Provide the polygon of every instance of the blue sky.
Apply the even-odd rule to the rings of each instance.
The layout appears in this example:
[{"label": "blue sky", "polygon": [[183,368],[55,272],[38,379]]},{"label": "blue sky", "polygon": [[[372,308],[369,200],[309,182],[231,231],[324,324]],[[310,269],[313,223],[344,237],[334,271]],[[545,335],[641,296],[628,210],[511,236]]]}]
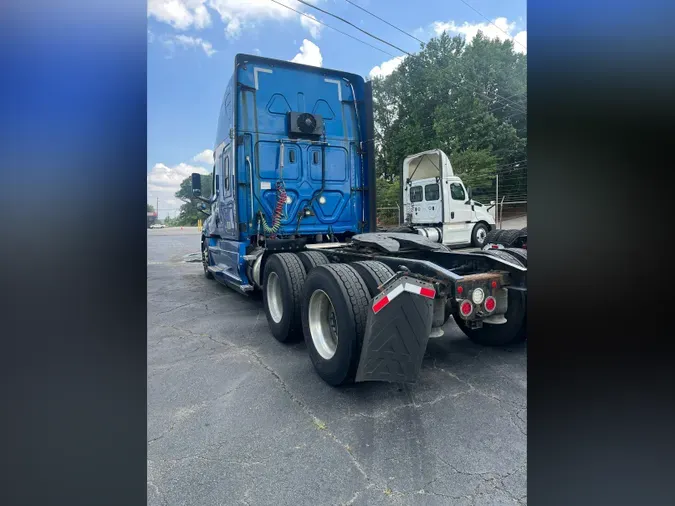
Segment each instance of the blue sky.
[{"label": "blue sky", "polygon": [[[148,0],[148,51],[147,56],[148,202],[155,206],[159,197],[160,217],[175,216],[181,203],[173,195],[182,180],[194,171],[208,172],[221,98],[233,69],[234,54],[249,53],[348,71],[368,77],[390,73],[401,60],[401,53],[371,38],[338,20],[293,0],[276,0],[392,54],[386,54],[317,23],[269,0]],[[425,42],[445,29],[452,35],[461,34],[471,39],[479,28],[491,37],[515,38],[515,49],[526,53],[526,0],[351,0],[356,4],[372,12]],[[418,42],[343,0],[305,0],[345,19],[409,52],[419,50]]]}]

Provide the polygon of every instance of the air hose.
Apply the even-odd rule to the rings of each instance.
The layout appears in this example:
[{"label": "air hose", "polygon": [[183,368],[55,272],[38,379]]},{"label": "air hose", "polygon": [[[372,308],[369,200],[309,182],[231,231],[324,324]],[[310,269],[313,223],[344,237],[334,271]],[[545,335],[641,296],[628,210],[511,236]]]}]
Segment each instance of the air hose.
[{"label": "air hose", "polygon": [[276,184],[277,199],[272,219],[272,226],[269,226],[264,215],[261,211],[260,216],[264,232],[268,234],[276,234],[279,230],[281,226],[281,221],[283,214],[283,209],[287,199],[287,196],[283,179],[284,153],[284,145],[282,141],[280,145],[279,156],[280,163],[279,172],[279,178]]},{"label": "air hose", "polygon": [[267,222],[264,215],[261,212],[261,220],[264,231],[268,234],[276,234],[281,226],[281,221],[283,213],[283,207],[286,202],[287,196],[283,181],[278,181],[276,184],[277,196],[277,200],[273,216],[272,226],[270,227]]}]

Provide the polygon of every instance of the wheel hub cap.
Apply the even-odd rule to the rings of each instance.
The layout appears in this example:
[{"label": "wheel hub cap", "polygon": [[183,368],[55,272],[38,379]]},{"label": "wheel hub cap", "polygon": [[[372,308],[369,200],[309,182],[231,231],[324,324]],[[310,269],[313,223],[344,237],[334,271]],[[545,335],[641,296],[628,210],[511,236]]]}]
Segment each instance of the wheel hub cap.
[{"label": "wheel hub cap", "polygon": [[269,313],[275,323],[279,323],[283,316],[283,302],[279,277],[274,271],[269,276],[267,280],[266,293]]},{"label": "wheel hub cap", "polygon": [[336,352],[338,341],[338,325],[335,311],[332,302],[326,293],[321,290],[316,290],[312,295],[309,302],[308,320],[311,338],[315,348],[321,357],[327,360],[333,357]]}]

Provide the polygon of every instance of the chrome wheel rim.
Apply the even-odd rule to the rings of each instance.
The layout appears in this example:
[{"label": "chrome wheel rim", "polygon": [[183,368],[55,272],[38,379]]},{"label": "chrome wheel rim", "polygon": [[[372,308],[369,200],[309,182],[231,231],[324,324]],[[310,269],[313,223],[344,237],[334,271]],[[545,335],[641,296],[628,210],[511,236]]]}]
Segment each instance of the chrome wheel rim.
[{"label": "chrome wheel rim", "polygon": [[331,300],[325,292],[321,290],[316,290],[312,295],[309,302],[308,319],[310,332],[313,344],[316,350],[322,358],[328,360],[334,356],[336,352],[338,341],[338,331],[337,320],[335,310]]},{"label": "chrome wheel rim", "polygon": [[477,230],[476,236],[478,244],[483,244],[485,241],[487,234],[486,230],[482,227]]},{"label": "chrome wheel rim", "polygon": [[267,280],[266,293],[269,313],[275,323],[279,323],[283,316],[283,305],[281,285],[279,277],[275,272],[271,272]]}]

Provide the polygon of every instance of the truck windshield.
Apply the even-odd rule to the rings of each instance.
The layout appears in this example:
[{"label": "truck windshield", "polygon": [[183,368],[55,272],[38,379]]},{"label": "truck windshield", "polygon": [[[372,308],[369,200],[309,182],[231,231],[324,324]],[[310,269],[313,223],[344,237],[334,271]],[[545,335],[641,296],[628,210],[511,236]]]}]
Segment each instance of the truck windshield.
[{"label": "truck windshield", "polygon": [[423,200],[423,191],[421,186],[414,186],[410,188],[410,198],[411,202],[419,202]]}]

